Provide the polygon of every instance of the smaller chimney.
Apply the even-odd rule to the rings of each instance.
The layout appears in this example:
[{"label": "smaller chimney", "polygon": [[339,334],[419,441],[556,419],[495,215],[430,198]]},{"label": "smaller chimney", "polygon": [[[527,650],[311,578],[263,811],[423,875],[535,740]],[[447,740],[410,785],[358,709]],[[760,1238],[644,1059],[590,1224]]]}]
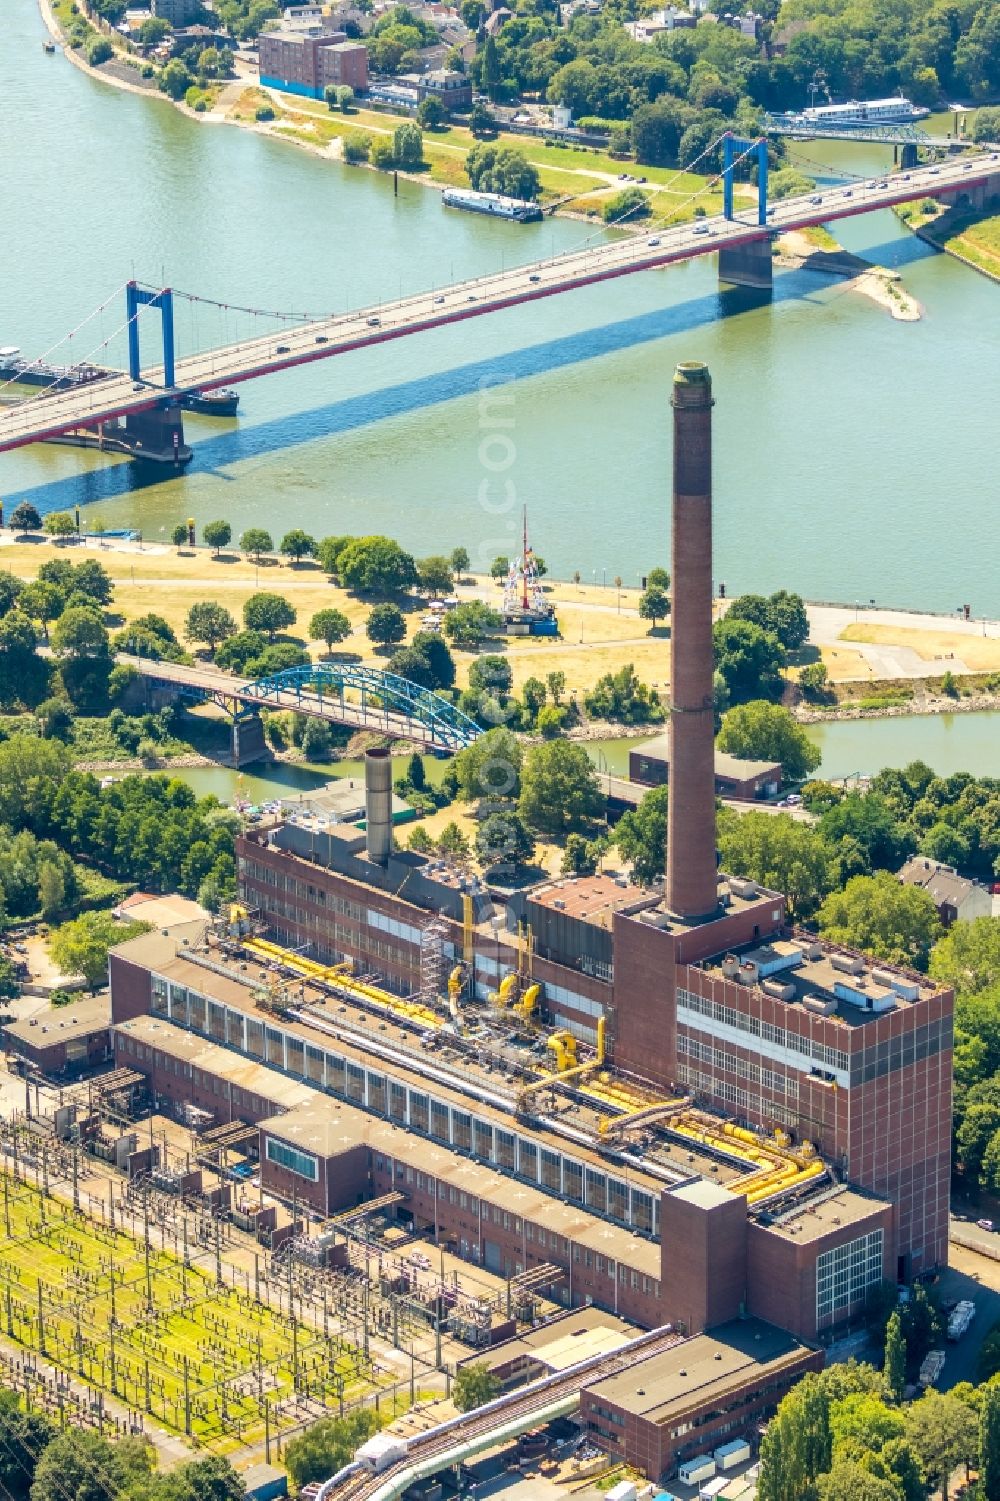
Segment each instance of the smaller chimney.
[{"label": "smaller chimney", "polygon": [[365,763],[366,845],[369,860],[383,866],[387,864],[393,848],[392,823],[392,762],[390,752],[384,749],[373,749],[366,752]]}]

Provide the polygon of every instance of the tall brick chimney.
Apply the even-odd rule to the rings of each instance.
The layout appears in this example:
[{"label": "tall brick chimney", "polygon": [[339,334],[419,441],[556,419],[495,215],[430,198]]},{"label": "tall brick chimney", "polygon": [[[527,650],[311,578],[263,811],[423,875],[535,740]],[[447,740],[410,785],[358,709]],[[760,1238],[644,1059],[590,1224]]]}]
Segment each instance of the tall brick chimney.
[{"label": "tall brick chimney", "polygon": [[672,391],[674,439],[672,525],[672,577],[669,795],[665,897],[669,910],[690,919],[709,917],[717,908],[713,696],[712,579],[711,377],[705,364],[684,362],[676,368]]}]

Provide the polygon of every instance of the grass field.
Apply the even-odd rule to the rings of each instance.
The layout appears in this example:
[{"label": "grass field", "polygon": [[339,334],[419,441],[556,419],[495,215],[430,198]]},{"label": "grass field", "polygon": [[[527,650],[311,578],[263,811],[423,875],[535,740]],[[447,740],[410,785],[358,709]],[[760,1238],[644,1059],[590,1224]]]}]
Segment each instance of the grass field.
[{"label": "grass field", "polygon": [[301,1403],[310,1401],[318,1412],[373,1390],[368,1368],[360,1353],[216,1281],[168,1253],[151,1251],[147,1262],[143,1246],[127,1235],[98,1223],[4,1174],[4,1233],[0,1238],[1,1319],[7,1337],[138,1410],[148,1411],[159,1423],[218,1453],[228,1453],[265,1436],[265,1407],[272,1434],[302,1419]]},{"label": "grass field", "polygon": [[858,623],[846,627],[841,634],[842,640],[909,647],[936,669],[944,672],[948,666],[948,658],[952,656],[965,662],[970,669],[983,672],[1000,670],[1000,639],[944,630],[919,630],[888,625]]}]

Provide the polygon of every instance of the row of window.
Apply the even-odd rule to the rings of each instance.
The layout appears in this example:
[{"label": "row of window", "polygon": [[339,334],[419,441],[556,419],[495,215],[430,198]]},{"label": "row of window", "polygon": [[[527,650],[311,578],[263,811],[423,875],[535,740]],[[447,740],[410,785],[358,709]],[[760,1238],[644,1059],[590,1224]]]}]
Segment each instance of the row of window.
[{"label": "row of window", "polygon": [[772,1044],[846,1072],[849,1067],[849,1058],[846,1052],[764,1021],[718,1002],[705,998],[679,987],[676,992],[678,1013],[705,1017]]},{"label": "row of window", "polygon": [[324,887],[300,879],[283,871],[277,871],[268,865],[250,858],[241,858],[239,873],[273,889],[286,891],[302,899],[325,907],[360,922],[364,911],[360,904],[328,891]]},{"label": "row of window", "polygon": [[[368,925],[401,939],[419,948],[423,937],[422,930],[415,926],[390,917],[373,908],[367,908],[366,915]],[[443,948],[448,956],[453,956],[454,952],[453,944],[444,944]]]},{"label": "row of window", "polygon": [[679,1034],[677,1038],[677,1055],[690,1057],[694,1061],[706,1063],[718,1070],[731,1073],[754,1084],[759,1084],[777,1094],[783,1094],[790,1098],[798,1098],[798,1081],[794,1076],[774,1072],[739,1055],[726,1052],[696,1038]]},{"label": "row of window", "polygon": [[525,1242],[567,1263],[582,1266],[614,1282],[616,1277],[621,1286],[659,1297],[659,1281],[577,1243],[572,1243],[566,1238],[537,1224],[456,1188],[395,1159],[376,1154],[374,1163],[376,1171],[389,1174],[392,1182],[406,1184],[437,1199],[439,1203],[447,1203],[478,1218],[478,1226],[493,1224],[498,1229],[523,1237]]},{"label": "row of window", "polygon": [[751,1097],[746,1089],[740,1088],[728,1080],[704,1073],[683,1063],[677,1065],[678,1082],[695,1094],[721,1099],[745,1112],[764,1113],[770,1119],[794,1130],[798,1130],[799,1120],[797,1115],[776,1102],[764,1101],[756,1093]]},{"label": "row of window", "polygon": [[318,1161],[316,1157],[275,1139],[267,1136],[265,1147],[266,1156],[268,1160],[277,1164],[308,1181],[317,1182],[319,1177]]},{"label": "row of window", "polygon": [[870,1289],[880,1283],[883,1277],[883,1231],[879,1229],[820,1254],[816,1264],[816,1309],[818,1325],[838,1320],[846,1315],[849,1309],[863,1300]]},{"label": "row of window", "polygon": [[152,982],[152,1011],[186,1028],[365,1108],[537,1185],[551,1193],[591,1209],[595,1213],[650,1235],[658,1232],[659,1197],[560,1152],[540,1148],[537,1142],[405,1084],[384,1073],[307,1042],[298,1036],[154,975]]}]

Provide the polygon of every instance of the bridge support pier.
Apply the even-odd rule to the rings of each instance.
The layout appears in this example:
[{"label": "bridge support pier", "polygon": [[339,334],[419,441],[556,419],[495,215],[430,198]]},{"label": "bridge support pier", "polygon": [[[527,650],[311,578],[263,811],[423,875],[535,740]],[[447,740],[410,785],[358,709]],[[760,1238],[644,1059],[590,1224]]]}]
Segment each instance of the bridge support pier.
[{"label": "bridge support pier", "polygon": [[718,266],[719,280],[724,283],[756,290],[770,294],[773,286],[773,269],[770,237],[765,237],[738,246],[720,249],[718,256]]},{"label": "bridge support pier", "polygon": [[903,171],[913,171],[918,165],[918,147],[916,142],[912,141],[902,142],[900,149],[900,165]]},{"label": "bridge support pier", "polygon": [[136,457],[140,459],[147,457],[159,463],[174,461],[179,466],[189,461],[192,455],[190,448],[185,444],[181,406],[171,403],[151,410],[127,414],[125,420],[126,435]]},{"label": "bridge support pier", "polygon": [[264,734],[263,722],[260,716],[255,713],[245,717],[233,719],[231,742],[232,748],[232,765],[236,769],[265,758],[269,753]]}]

